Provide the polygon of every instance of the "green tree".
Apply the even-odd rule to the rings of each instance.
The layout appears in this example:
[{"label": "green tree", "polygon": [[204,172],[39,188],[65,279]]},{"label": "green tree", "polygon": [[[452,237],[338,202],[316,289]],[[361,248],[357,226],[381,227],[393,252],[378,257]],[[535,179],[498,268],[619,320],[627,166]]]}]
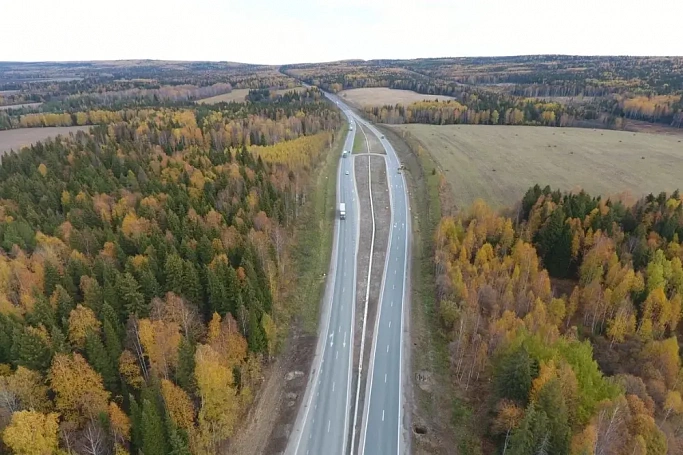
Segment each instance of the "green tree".
[{"label": "green tree", "polygon": [[52,351],[46,331],[30,327],[23,327],[15,330],[13,337],[13,343],[11,352],[11,356],[17,365],[21,365],[33,370],[44,371],[49,367],[52,359]]},{"label": "green tree", "polygon": [[184,263],[178,254],[171,254],[167,257],[164,269],[166,276],[165,274],[166,291],[173,292],[178,295],[183,295],[183,283]]},{"label": "green tree", "polygon": [[142,452],[146,455],[166,455],[169,453],[164,423],[160,415],[159,410],[156,404],[145,398],[143,401],[141,417],[142,429]]},{"label": "green tree", "polygon": [[256,308],[249,311],[249,326],[247,338],[248,346],[250,351],[260,353],[264,353],[267,349],[267,340],[258,316]]},{"label": "green tree", "polygon": [[145,301],[143,294],[139,290],[139,284],[130,273],[127,272],[119,275],[116,285],[118,295],[128,314],[133,314],[139,317],[144,317],[148,314],[149,306]]},{"label": "green tree", "polygon": [[538,362],[530,356],[525,347],[519,347],[497,360],[494,375],[497,392],[499,398],[507,398],[516,401],[524,406],[528,403],[529,395],[533,379],[538,375]]},{"label": "green tree", "polygon": [[196,347],[194,343],[183,336],[180,342],[178,353],[178,365],[175,374],[175,379],[178,385],[183,388],[186,392],[191,393],[194,391],[195,387],[194,377],[195,361],[195,353]]},{"label": "green tree", "polygon": [[75,302],[63,286],[57,285],[51,297],[51,302],[54,307],[56,307],[56,313],[57,319],[61,325],[62,328],[68,328],[68,320],[71,312],[76,306]]},{"label": "green tree", "polygon": [[44,291],[45,295],[50,296],[52,295],[56,287],[60,283],[61,277],[58,268],[50,261],[46,261],[44,265]]},{"label": "green tree", "polygon": [[118,391],[118,373],[115,366],[119,358],[111,359],[103,343],[98,334],[91,331],[86,335],[85,348],[86,358],[95,371],[99,373],[102,377],[105,387],[109,390],[114,392]]}]

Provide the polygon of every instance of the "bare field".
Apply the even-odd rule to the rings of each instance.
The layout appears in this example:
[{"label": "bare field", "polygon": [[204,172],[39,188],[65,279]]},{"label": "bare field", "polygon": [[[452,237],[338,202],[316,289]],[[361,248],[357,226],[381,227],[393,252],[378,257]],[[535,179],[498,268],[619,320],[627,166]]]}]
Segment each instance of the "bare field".
[{"label": "bare field", "polygon": [[406,131],[419,141],[432,156],[450,184],[458,207],[468,207],[476,198],[482,198],[494,207],[511,206],[520,200],[526,190],[535,183],[565,190],[584,189],[592,194],[613,195],[627,191],[637,197],[651,192],[672,191],[680,187],[683,170],[683,138],[679,136],[576,128],[558,128],[523,126],[458,125],[441,126],[419,125],[401,125],[393,128],[399,132]]},{"label": "bare field", "polygon": [[41,106],[43,103],[39,102],[37,103],[28,103],[22,104],[8,105],[4,105],[0,106],[0,110],[18,109],[23,108],[32,108]]},{"label": "bare field", "polygon": [[245,97],[249,94],[249,89],[234,89],[229,93],[223,94],[203,99],[197,101],[197,103],[202,104],[214,104],[222,102],[245,102]]},{"label": "bare field", "polygon": [[409,104],[415,102],[426,100],[436,100],[443,101],[455,98],[452,97],[439,95],[427,95],[408,90],[402,90],[377,87],[379,88],[365,88],[353,89],[341,91],[338,95],[353,104],[361,107],[365,106],[380,105]]},{"label": "bare field", "polygon": [[[215,96],[203,99],[197,101],[197,103],[202,104],[214,104],[222,102],[245,102],[245,99],[248,94],[250,89],[234,89],[229,93]],[[272,92],[279,95],[282,95],[290,91],[302,91],[306,89],[303,87],[294,87],[290,89],[285,89],[273,90]]]},{"label": "bare field", "polygon": [[12,150],[18,150],[38,141],[41,141],[49,137],[54,137],[58,135],[67,135],[72,132],[74,133],[80,130],[88,130],[91,126],[73,126],[69,127],[54,127],[32,128],[24,128],[0,131],[0,155]]}]

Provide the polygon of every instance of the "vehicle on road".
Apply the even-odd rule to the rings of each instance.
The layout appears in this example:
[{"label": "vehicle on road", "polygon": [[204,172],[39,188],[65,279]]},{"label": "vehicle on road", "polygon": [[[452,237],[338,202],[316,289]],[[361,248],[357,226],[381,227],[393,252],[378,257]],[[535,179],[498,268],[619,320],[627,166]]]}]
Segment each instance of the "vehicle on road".
[{"label": "vehicle on road", "polygon": [[345,159],[349,153],[349,151],[345,150],[344,150],[342,155]]},{"label": "vehicle on road", "polygon": [[346,170],[345,175],[349,175],[349,171],[347,171]]},{"label": "vehicle on road", "polygon": [[[346,208],[345,203],[340,203],[339,208],[339,215],[341,220],[345,219],[346,213]],[[347,173],[348,175],[348,172]]]}]

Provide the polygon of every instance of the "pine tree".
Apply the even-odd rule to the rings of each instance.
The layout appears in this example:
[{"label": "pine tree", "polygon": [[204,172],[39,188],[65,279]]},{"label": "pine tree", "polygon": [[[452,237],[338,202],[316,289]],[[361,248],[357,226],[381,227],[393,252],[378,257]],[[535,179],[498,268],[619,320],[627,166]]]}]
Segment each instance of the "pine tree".
[{"label": "pine tree", "polygon": [[139,406],[133,395],[129,395],[131,424],[131,441],[133,448],[138,450],[131,450],[131,453],[138,453],[143,447],[143,428],[142,411]]},{"label": "pine tree", "polygon": [[46,261],[44,267],[44,291],[45,295],[50,296],[52,295],[58,283],[60,283],[61,277],[58,269],[51,261]]},{"label": "pine tree", "polygon": [[533,379],[538,375],[538,364],[536,360],[532,358],[524,347],[517,348],[511,353],[502,357],[497,363],[495,373],[495,381],[499,398],[507,398],[516,401],[524,406],[528,403],[529,394],[531,389]]},{"label": "pine tree", "polygon": [[165,275],[166,291],[173,292],[178,295],[183,295],[183,281],[184,261],[176,254],[171,254],[167,257],[164,269],[165,269]]},{"label": "pine tree", "polygon": [[569,453],[571,436],[571,429],[568,420],[568,410],[562,392],[561,386],[558,379],[553,379],[544,385],[539,394],[536,406],[539,410],[544,412],[548,419],[549,442],[548,443],[548,453]]},{"label": "pine tree", "polygon": [[68,342],[66,337],[62,331],[58,326],[54,325],[50,333],[50,339],[52,351],[55,354],[67,354],[73,351]]},{"label": "pine tree", "polygon": [[54,307],[56,307],[56,312],[57,320],[61,325],[62,328],[67,328],[69,316],[71,312],[76,306],[74,301],[65,289],[61,285],[57,285],[54,292],[51,297],[51,302]]},{"label": "pine tree", "polygon": [[209,268],[207,268],[207,278],[208,284],[207,288],[208,300],[208,307],[205,312],[206,316],[216,312],[224,317],[227,310],[227,296],[223,282],[215,272]]},{"label": "pine tree", "polygon": [[122,348],[121,343],[119,337],[110,320],[106,318],[103,327],[104,339],[104,343],[107,353],[109,357],[112,361],[117,362],[122,352]]},{"label": "pine tree", "polygon": [[170,448],[169,455],[192,455],[189,446],[189,439],[187,433],[173,424],[167,414],[165,419],[167,434],[168,432],[168,440]]},{"label": "pine tree", "polygon": [[11,356],[17,365],[21,365],[33,370],[42,371],[46,370],[50,365],[52,358],[52,350],[44,333],[39,330],[32,327],[23,327],[15,330],[13,336],[13,344],[11,350]]},{"label": "pine tree", "polygon": [[118,375],[115,367],[117,359],[111,359],[99,335],[91,331],[86,335],[85,348],[86,358],[88,362],[102,377],[104,385],[108,390],[116,392],[118,389]]},{"label": "pine tree", "polygon": [[188,393],[192,393],[195,388],[194,378],[195,360],[195,344],[183,337],[181,340],[178,351],[178,365],[175,374],[176,383]]},{"label": "pine tree", "polygon": [[44,295],[38,294],[36,297],[36,301],[34,304],[33,311],[26,315],[26,319],[29,324],[37,328],[41,323],[45,328],[50,328],[56,325],[56,317],[54,309]]},{"label": "pine tree", "polygon": [[166,455],[169,453],[164,423],[160,415],[159,410],[156,404],[148,399],[143,400],[141,417],[142,423],[142,452],[146,455]]},{"label": "pine tree", "polygon": [[187,299],[196,304],[201,302],[202,298],[202,291],[197,271],[193,263],[185,260],[183,268],[182,282],[183,294]]},{"label": "pine tree", "polygon": [[158,297],[161,293],[161,289],[157,280],[153,272],[149,266],[145,266],[139,275],[139,280],[142,292],[146,301],[151,301],[154,297]]},{"label": "pine tree", "polygon": [[148,313],[149,309],[141,292],[139,292],[139,284],[130,273],[126,272],[126,273],[119,275],[116,286],[119,297],[124,306],[124,307],[128,314],[133,314],[139,317],[145,317]]},{"label": "pine tree", "polygon": [[250,351],[260,353],[266,352],[267,348],[267,341],[261,324],[256,309],[251,309],[249,313],[249,332],[247,338],[249,349]]}]

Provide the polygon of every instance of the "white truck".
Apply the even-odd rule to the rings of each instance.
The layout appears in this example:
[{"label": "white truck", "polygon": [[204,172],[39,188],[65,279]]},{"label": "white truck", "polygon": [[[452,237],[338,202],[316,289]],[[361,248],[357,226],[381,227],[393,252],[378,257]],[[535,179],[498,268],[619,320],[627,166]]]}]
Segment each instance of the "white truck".
[{"label": "white truck", "polygon": [[345,203],[340,203],[339,208],[339,215],[341,220],[345,219],[346,212],[345,207]]}]

